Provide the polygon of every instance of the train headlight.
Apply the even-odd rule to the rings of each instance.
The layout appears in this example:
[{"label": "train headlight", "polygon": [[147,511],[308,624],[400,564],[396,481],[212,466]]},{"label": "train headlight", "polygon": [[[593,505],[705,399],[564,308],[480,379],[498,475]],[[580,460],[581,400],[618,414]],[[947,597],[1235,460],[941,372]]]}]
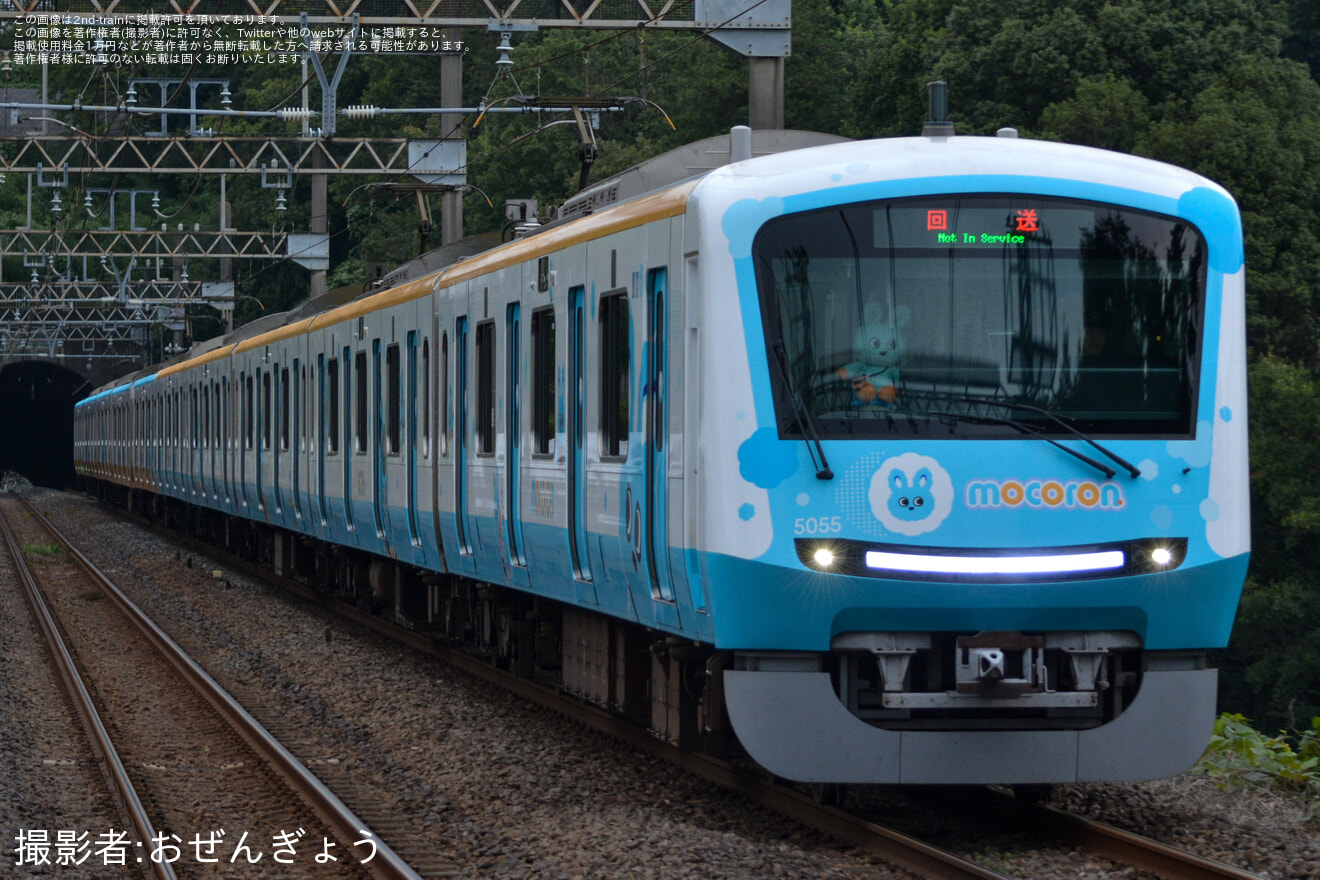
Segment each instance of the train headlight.
[{"label": "train headlight", "polygon": [[1087,573],[1122,569],[1126,563],[1124,552],[1118,550],[1095,552],[1040,555],[977,555],[933,554],[868,551],[865,555],[865,563],[868,568],[888,571],[944,575],[994,576]]},{"label": "train headlight", "polygon": [[1173,553],[1166,547],[1155,547],[1151,553],[1151,561],[1160,567],[1168,566],[1173,559]]},{"label": "train headlight", "polygon": [[821,547],[814,551],[813,556],[814,561],[821,569],[829,569],[834,565],[835,559],[835,555],[829,548]]}]

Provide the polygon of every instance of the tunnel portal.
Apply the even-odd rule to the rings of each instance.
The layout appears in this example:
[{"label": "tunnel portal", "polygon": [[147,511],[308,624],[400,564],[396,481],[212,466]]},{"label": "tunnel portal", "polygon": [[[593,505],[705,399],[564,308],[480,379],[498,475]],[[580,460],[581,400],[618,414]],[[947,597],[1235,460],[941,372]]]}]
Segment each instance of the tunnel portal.
[{"label": "tunnel portal", "polygon": [[71,488],[74,479],[73,456],[73,419],[75,403],[87,396],[90,386],[85,377],[64,367],[45,362],[26,361],[6,364],[0,371],[0,471],[15,471],[37,485],[60,489]]}]

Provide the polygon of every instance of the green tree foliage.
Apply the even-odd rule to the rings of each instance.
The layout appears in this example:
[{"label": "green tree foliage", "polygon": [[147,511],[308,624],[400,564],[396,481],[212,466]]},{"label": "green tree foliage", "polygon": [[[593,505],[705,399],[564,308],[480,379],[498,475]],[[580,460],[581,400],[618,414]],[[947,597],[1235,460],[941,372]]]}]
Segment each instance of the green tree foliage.
[{"label": "green tree foliage", "polygon": [[1135,150],[1142,134],[1150,125],[1150,104],[1143,94],[1127,81],[1117,79],[1110,73],[1101,80],[1079,80],[1074,96],[1046,106],[1042,112],[1040,123],[1042,131],[1059,140],[1127,152]]},{"label": "green tree foliage", "polygon": [[1313,300],[1320,287],[1320,221],[1320,88],[1301,65],[1286,60],[1255,55],[1242,58],[1184,106],[1169,110],[1149,130],[1139,146],[1142,152],[1197,170],[1227,186],[1237,197],[1243,212],[1248,272],[1249,339],[1255,350],[1317,365],[1317,303]]},{"label": "green tree foliage", "polygon": [[1310,801],[1309,815],[1313,818],[1320,817],[1320,728],[1320,717],[1311,717],[1310,728],[1299,730],[1297,724],[1280,736],[1268,737],[1254,729],[1246,717],[1238,713],[1223,713],[1216,720],[1209,746],[1193,771],[1209,776],[1222,786],[1247,784],[1270,787],[1299,794]]},{"label": "green tree foliage", "polygon": [[1250,402],[1252,470],[1253,568],[1244,593],[1229,649],[1223,654],[1222,702],[1226,707],[1248,709],[1270,727],[1297,727],[1296,721],[1320,713],[1320,589],[1314,573],[1320,568],[1320,502],[1316,489],[1320,468],[1320,409],[1315,405],[1320,386],[1310,368],[1268,356],[1259,359],[1250,367]]},{"label": "green tree foliage", "polygon": [[890,0],[874,30],[885,50],[865,57],[852,87],[857,115],[851,127],[865,135],[914,134],[926,117],[924,83],[937,78],[950,82],[952,115],[962,134],[988,133],[1010,123],[1032,136],[1133,152],[1197,170],[1231,190],[1242,209],[1246,239],[1249,339],[1253,359],[1250,393],[1252,443],[1253,567],[1230,648],[1222,659],[1224,704],[1281,727],[1320,711],[1320,481],[1313,472],[1320,464],[1320,407],[1316,406],[1320,365],[1320,249],[1320,88],[1305,63],[1315,66],[1320,34],[1315,4],[1301,0],[1196,0],[1175,4],[1141,0]]},{"label": "green tree foliage", "polygon": [[[859,0],[794,2],[793,54],[785,64],[787,125],[856,137],[915,136],[927,116],[926,82],[950,82],[952,115],[960,134],[987,134],[1010,124],[1029,136],[1131,152],[1188,167],[1226,186],[1242,207],[1246,240],[1252,424],[1253,566],[1232,645],[1223,657],[1225,705],[1278,727],[1320,712],[1320,485],[1320,406],[1320,301],[1320,15],[1315,0]],[[699,35],[642,30],[616,33],[549,29],[514,35],[513,77],[496,78],[496,36],[474,28],[465,32],[464,104],[508,107],[520,95],[637,98],[622,113],[602,113],[592,181],[747,120],[747,61]],[[492,114],[462,120],[469,142],[464,224],[468,233],[501,230],[505,198],[536,198],[544,206],[559,204],[578,188],[578,130],[563,113]],[[347,176],[330,180],[333,285],[365,281],[368,262],[402,263],[421,248],[416,196],[379,181]],[[358,56],[347,66],[338,103],[433,108],[441,104],[437,58]],[[275,193],[249,176],[230,176],[229,195],[238,229],[305,231],[309,220],[308,181],[298,178],[284,214],[274,211]],[[301,105],[302,69],[240,65],[190,74],[231,77],[235,107],[263,110]],[[122,101],[129,76],[189,75],[190,71],[52,68],[52,97],[109,104]],[[215,228],[215,192],[186,177],[114,184],[159,188],[169,228]],[[306,272],[291,265],[236,264],[240,294],[260,299],[268,310],[285,309],[307,294]],[[444,137],[437,114],[340,121],[340,135]],[[158,119],[85,113],[70,114],[67,123],[100,137],[152,130]],[[74,231],[102,221],[76,209],[52,216],[45,191],[33,204],[34,225]],[[230,133],[296,132],[296,123],[202,117],[201,124]],[[0,221],[11,227],[26,222],[25,191],[12,183],[0,189]],[[4,88],[36,88],[40,70],[13,71]],[[261,307],[244,300],[238,320],[259,316]],[[27,275],[19,260],[4,265],[10,278]],[[206,278],[214,264],[188,267],[192,278]],[[79,181],[65,199],[74,208],[82,193]],[[310,103],[319,106],[320,91],[313,80]]]},{"label": "green tree foliage", "polygon": [[861,70],[855,84],[861,97],[871,96],[866,121],[876,134],[910,133],[918,130],[925,114],[924,83],[937,77],[954,84],[954,119],[965,133],[986,133],[1008,124],[1035,131],[1047,106],[1075,98],[1080,82],[1114,79],[1140,92],[1152,107],[1185,102],[1214,83],[1220,74],[1244,54],[1277,57],[1287,26],[1285,8],[1273,0],[1197,0],[1176,4],[1142,0],[1026,0],[1014,3],[996,3],[985,0],[894,0],[886,12],[886,49]]},{"label": "green tree foliage", "polygon": [[1290,33],[1285,41],[1285,49],[1290,57],[1308,64],[1313,75],[1320,75],[1320,7],[1311,0],[1288,0]]}]

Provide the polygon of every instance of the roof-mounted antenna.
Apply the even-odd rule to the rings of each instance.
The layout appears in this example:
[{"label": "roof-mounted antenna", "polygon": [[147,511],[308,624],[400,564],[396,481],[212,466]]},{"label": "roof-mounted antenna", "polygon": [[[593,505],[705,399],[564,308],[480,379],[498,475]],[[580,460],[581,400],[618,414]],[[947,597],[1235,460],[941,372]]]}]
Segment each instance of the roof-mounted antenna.
[{"label": "roof-mounted antenna", "polygon": [[948,119],[948,87],[945,81],[935,81],[928,84],[929,104],[929,118],[923,126],[922,135],[928,137],[949,137],[955,135],[953,123]]}]

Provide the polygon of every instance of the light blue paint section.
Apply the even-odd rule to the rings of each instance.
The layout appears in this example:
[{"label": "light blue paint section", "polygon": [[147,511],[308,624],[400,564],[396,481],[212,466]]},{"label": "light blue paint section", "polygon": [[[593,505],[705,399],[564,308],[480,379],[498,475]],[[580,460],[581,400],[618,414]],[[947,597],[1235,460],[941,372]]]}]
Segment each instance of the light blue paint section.
[{"label": "light blue paint section", "polygon": [[[1224,244],[1210,248],[1209,265],[1213,270],[1230,275],[1241,269],[1244,259],[1242,245],[1242,226],[1237,206],[1227,197],[1221,193],[1205,187],[1198,187],[1187,192],[1179,199],[1177,213],[1191,221],[1207,236],[1222,237]],[[1237,247],[1228,246],[1227,242],[1237,242]]]},{"label": "light blue paint section", "polygon": [[729,250],[735,260],[750,258],[753,238],[761,226],[768,220],[784,213],[784,201],[778,197],[772,197],[761,201],[748,199],[736,202],[727,209],[722,221],[722,229],[729,242]]},{"label": "light blue paint section", "polygon": [[797,445],[779,441],[776,428],[768,427],[759,429],[738,448],[739,473],[744,480],[762,489],[774,489],[798,471]]},{"label": "light blue paint section", "polygon": [[1212,427],[1209,421],[1200,421],[1197,427],[1197,436],[1203,439],[1188,441],[1170,441],[1167,445],[1167,451],[1170,456],[1184,461],[1193,468],[1203,468],[1210,464],[1212,453]]},{"label": "light blue paint section", "polygon": [[1248,562],[1247,554],[1157,574],[1058,583],[952,584],[831,575],[705,553],[702,568],[716,622],[716,645],[722,649],[828,650],[831,638],[843,632],[930,631],[1067,631],[1113,629],[1138,632],[1148,650],[1215,648],[1226,646]]}]

